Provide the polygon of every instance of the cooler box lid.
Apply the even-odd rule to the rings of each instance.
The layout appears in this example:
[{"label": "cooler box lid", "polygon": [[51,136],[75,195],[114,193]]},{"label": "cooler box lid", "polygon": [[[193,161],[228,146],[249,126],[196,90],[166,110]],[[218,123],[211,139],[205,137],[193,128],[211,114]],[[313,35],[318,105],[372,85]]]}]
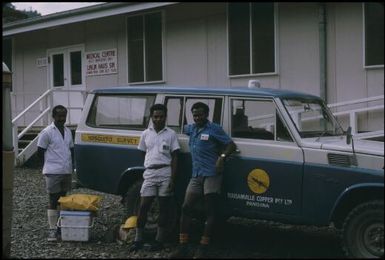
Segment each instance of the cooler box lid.
[{"label": "cooler box lid", "polygon": [[60,210],[60,216],[90,216],[91,214],[91,212],[89,211],[66,211],[62,210],[61,212]]}]

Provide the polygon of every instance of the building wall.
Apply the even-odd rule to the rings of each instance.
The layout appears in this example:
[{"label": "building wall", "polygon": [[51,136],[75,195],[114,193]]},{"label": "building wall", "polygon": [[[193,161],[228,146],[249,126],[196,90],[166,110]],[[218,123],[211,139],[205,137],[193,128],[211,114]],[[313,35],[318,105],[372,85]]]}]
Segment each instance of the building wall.
[{"label": "building wall", "polygon": [[[363,25],[364,27],[362,3],[332,3],[328,4],[328,43],[327,41],[328,49],[328,70],[327,74],[328,94],[328,103],[334,103],[376,96],[384,94],[384,68],[364,68]],[[383,112],[374,112],[368,113],[364,112],[359,114],[359,129],[364,131],[384,129],[383,116]],[[356,109],[369,106],[365,104],[359,104],[343,108]],[[347,116],[339,119],[347,126]],[[378,105],[383,104],[383,101],[376,101],[369,105]]]},{"label": "building wall", "polygon": [[[311,94],[320,95],[319,3],[277,3],[277,73],[272,75],[257,75],[242,77],[228,77],[227,3],[207,3],[202,9],[202,3],[194,3],[190,2],[169,6],[163,9],[165,17],[164,58],[164,83],[173,86],[204,86],[217,87],[246,86],[250,79],[259,79],[263,87],[269,87],[303,91]],[[126,35],[126,14],[100,19],[17,35],[14,41],[14,76],[14,93],[26,92],[25,96],[18,96],[14,105],[18,112],[28,105],[40,94],[47,90],[47,67],[36,68],[36,59],[45,56],[48,49],[80,44],[85,45],[85,52],[116,48],[118,52],[118,74],[103,75],[86,77],[86,86],[87,90],[105,87],[127,85],[127,58]],[[384,69],[365,69],[363,65],[363,22],[362,3],[327,3],[327,102],[334,103],[384,94]],[[383,126],[383,113],[362,114],[360,126],[364,131]],[[362,104],[351,108],[363,107]]]},{"label": "building wall", "polygon": [[279,71],[278,79],[280,88],[296,90],[316,95],[320,95],[319,41],[318,18],[318,3],[305,3],[298,5],[294,5],[291,3],[283,3],[279,5],[279,20],[278,24],[279,36],[279,53],[278,57]]},{"label": "building wall", "polygon": [[[46,46],[47,46],[45,34],[41,32],[38,33],[31,33],[16,36],[14,42],[13,75],[13,90],[12,94],[13,98],[12,107],[13,105],[12,114],[13,118],[22,111],[34,101],[43,93],[47,90],[47,67],[37,67],[35,59],[46,56]],[[30,121],[39,114],[39,105],[36,105],[31,112],[27,113],[25,117],[19,120],[19,125],[24,125],[25,123]]]},{"label": "building wall", "polygon": [[86,22],[85,27],[85,50],[86,52],[117,48],[118,68],[118,74],[114,74],[90,76],[86,78],[87,90],[90,90],[102,87],[116,86],[123,85],[127,85],[127,57],[125,28],[126,28],[125,16],[119,14],[119,16],[108,18],[93,20]]}]

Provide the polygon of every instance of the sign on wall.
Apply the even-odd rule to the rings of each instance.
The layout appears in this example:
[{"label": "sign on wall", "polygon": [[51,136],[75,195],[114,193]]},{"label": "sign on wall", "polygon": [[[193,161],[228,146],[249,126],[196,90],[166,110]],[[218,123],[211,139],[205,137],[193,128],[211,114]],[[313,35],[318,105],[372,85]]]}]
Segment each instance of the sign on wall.
[{"label": "sign on wall", "polygon": [[36,61],[36,66],[39,67],[43,67],[47,66],[48,62],[48,58],[47,57],[43,57],[41,58],[37,58]]},{"label": "sign on wall", "polygon": [[105,50],[89,52],[85,53],[86,59],[86,75],[89,76],[102,75],[109,74],[113,74],[118,72],[117,63],[117,49],[108,49],[110,50]]}]

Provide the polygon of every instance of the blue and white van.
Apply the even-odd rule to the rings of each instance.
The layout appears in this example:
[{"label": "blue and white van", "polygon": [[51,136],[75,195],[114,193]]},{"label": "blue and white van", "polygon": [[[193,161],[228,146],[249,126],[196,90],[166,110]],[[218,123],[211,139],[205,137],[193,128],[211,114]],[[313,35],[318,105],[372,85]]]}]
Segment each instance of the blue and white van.
[{"label": "blue and white van", "polygon": [[176,189],[178,206],[183,200],[184,192],[191,174],[191,159],[188,147],[188,137],[182,133],[183,125],[192,123],[191,106],[198,101],[206,103],[210,107],[209,120],[221,125],[237,145],[237,152],[226,161],[222,197],[223,215],[270,220],[288,223],[327,226],[333,223],[335,227],[342,230],[343,246],[348,256],[361,257],[382,257],[384,252],[384,149],[383,142],[356,140],[343,129],[320,97],[286,90],[242,87],[221,89],[217,88],[176,88],[147,86],[95,89],[88,95],[75,136],[75,153],[77,178],[83,186],[102,192],[121,195],[130,214],[135,214],[143,172],[143,159],[137,147],[141,132],[150,125],[149,108],[156,103],[164,103],[168,109],[167,125],[177,132],[181,148]]}]

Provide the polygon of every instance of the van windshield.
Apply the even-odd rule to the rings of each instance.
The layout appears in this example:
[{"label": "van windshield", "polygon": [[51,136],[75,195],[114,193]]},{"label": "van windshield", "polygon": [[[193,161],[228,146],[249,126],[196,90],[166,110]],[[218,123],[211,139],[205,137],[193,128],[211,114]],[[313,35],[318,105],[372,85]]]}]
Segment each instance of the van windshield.
[{"label": "van windshield", "polygon": [[332,113],[329,109],[321,100],[311,99],[282,99],[283,103],[287,111],[290,116],[292,121],[296,127],[299,133],[302,138],[307,138],[327,136],[336,136],[343,135],[344,131]]}]

